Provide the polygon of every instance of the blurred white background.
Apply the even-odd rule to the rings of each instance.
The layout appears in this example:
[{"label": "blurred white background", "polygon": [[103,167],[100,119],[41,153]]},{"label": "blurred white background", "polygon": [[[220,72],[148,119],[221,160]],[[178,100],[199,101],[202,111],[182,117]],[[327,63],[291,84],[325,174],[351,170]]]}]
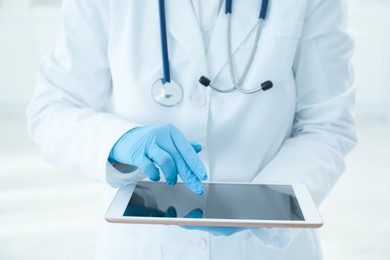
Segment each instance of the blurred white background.
[{"label": "blurred white background", "polygon": [[[59,0],[0,0],[0,256],[0,260],[29,259],[65,259],[92,259],[93,255],[95,237],[101,209],[99,208],[103,186],[78,176],[63,172],[45,163],[41,157],[37,148],[27,136],[24,113],[25,107],[32,95],[34,88],[36,64],[39,60],[55,43],[60,24],[60,11]],[[390,0],[349,0],[350,20],[351,31],[356,41],[355,66],[359,81],[356,116],[359,134],[359,145],[350,155],[347,160],[347,171],[320,209],[326,224],[321,230],[325,259],[339,260],[352,259],[356,260],[365,259],[390,259],[390,188]]]}]

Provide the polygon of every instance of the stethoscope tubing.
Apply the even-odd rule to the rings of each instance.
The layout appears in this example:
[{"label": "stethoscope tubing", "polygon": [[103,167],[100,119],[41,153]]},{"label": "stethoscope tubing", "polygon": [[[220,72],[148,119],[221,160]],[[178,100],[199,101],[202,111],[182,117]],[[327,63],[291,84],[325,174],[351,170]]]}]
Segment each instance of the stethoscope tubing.
[{"label": "stethoscope tubing", "polygon": [[[228,50],[228,61],[229,69],[231,80],[234,86],[234,87],[229,90],[233,91],[236,89],[245,94],[251,94],[259,91],[263,89],[262,86],[250,90],[246,90],[241,87],[245,80],[250,69],[257,51],[258,46],[257,44],[260,38],[261,33],[262,19],[259,19],[256,25],[257,30],[256,31],[256,35],[253,47],[250,54],[249,58],[245,66],[243,73],[237,81],[234,73],[234,69],[233,65],[234,65],[232,52],[231,41],[231,14],[227,14],[228,16],[227,36]],[[227,92],[222,92],[225,93]]]},{"label": "stethoscope tubing", "polygon": [[165,0],[159,0],[159,10],[160,24],[161,44],[162,57],[163,73],[163,84],[168,83],[170,83],[171,79],[170,78],[170,71],[168,46],[166,25],[165,4]]},{"label": "stethoscope tubing", "polygon": [[225,14],[231,14],[232,12],[232,0],[226,0],[225,5]]},{"label": "stethoscope tubing", "polygon": [[269,0],[262,0],[260,12],[259,17],[260,19],[265,20],[266,18],[267,12],[268,10]]}]

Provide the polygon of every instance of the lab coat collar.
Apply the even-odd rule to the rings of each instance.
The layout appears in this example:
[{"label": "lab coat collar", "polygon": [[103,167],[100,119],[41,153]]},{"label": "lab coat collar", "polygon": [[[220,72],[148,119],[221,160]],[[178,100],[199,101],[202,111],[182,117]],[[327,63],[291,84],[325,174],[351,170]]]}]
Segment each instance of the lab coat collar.
[{"label": "lab coat collar", "polygon": [[[225,13],[225,5],[222,6],[210,44],[207,56],[204,48],[201,30],[194,11],[191,5],[190,1],[178,0],[168,0],[166,4],[167,27],[169,32],[178,43],[185,49],[188,54],[197,64],[202,75],[209,75],[210,79],[214,79],[227,63],[228,59],[227,44],[227,16]],[[246,0],[242,1],[233,1],[232,24],[232,34],[231,41],[233,54],[238,49],[254,29],[257,21],[260,5],[260,1],[253,1]]]},{"label": "lab coat collar", "polygon": [[166,2],[166,10],[167,28],[169,32],[173,37],[185,50],[191,58],[195,60],[201,72],[204,73],[207,71],[207,65],[201,30],[199,25],[194,11],[190,1],[184,0],[171,0]]},{"label": "lab coat collar", "polygon": [[[252,1],[244,0],[242,1],[233,1],[233,7],[231,17],[231,40],[232,54],[234,54],[250,35],[253,33],[257,23],[260,5],[260,1]],[[209,75],[211,80],[214,80],[228,62],[228,21],[228,17],[225,13],[225,6],[223,6],[218,19],[213,36],[211,41],[207,58],[207,61],[209,65]]]}]

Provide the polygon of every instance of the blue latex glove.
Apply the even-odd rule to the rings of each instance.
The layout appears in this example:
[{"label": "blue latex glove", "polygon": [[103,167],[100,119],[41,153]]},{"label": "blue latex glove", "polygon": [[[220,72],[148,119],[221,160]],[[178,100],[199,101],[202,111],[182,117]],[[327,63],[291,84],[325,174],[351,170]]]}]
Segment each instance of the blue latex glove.
[{"label": "blue latex glove", "polygon": [[[240,227],[229,227],[201,226],[181,226],[182,228],[190,230],[198,230],[207,232],[215,236],[229,236],[242,231],[247,230],[252,228]],[[194,209],[189,213],[184,217],[186,218],[203,218],[203,211],[200,209]]]},{"label": "blue latex glove", "polygon": [[207,173],[202,163],[197,154],[201,149],[200,145],[195,143],[191,144],[175,126],[168,124],[166,125],[150,126],[138,127],[131,130],[122,136],[113,147],[111,151],[109,160],[135,166],[139,168],[153,181],[160,181],[160,175],[159,170],[156,165],[161,169],[168,184],[174,186],[177,182],[177,175],[179,175],[188,188],[197,194],[204,194],[204,189],[201,181],[207,179]]}]

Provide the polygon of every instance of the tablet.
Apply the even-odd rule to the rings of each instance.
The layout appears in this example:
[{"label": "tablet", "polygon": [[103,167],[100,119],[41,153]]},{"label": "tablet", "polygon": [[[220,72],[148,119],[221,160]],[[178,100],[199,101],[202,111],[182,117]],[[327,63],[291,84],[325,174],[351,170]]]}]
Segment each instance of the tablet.
[{"label": "tablet", "polygon": [[163,182],[140,182],[135,185],[126,186],[119,189],[106,214],[105,218],[108,222],[117,223],[150,224],[203,226],[264,227],[291,227],[314,228],[321,227],[323,223],[319,213],[306,186],[302,184],[259,184],[237,183],[204,183],[204,195],[197,195],[193,193],[182,183],[178,183],[174,186],[169,186]]}]

